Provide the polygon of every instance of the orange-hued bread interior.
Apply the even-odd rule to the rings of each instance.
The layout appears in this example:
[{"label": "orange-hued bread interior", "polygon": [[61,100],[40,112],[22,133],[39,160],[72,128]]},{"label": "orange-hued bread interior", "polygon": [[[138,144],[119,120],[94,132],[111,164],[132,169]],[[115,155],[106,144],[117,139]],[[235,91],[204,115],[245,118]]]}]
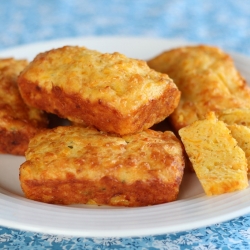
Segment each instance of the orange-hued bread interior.
[{"label": "orange-hued bread interior", "polygon": [[206,119],[197,121],[179,130],[180,136],[188,156],[192,164],[196,174],[202,185],[206,194],[209,195],[216,195],[235,191],[244,189],[248,186],[247,167],[247,160],[244,151],[238,146],[237,142],[233,137],[230,130],[224,122],[220,121],[216,118],[214,113],[210,112],[206,117]]}]

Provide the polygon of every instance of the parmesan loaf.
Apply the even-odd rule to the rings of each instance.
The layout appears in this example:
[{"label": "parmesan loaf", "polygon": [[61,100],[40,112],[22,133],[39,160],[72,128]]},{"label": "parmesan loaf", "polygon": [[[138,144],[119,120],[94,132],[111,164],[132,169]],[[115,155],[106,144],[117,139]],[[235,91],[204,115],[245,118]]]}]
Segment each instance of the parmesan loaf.
[{"label": "parmesan loaf", "polygon": [[27,104],[68,119],[75,123],[82,123],[93,126],[100,130],[123,135],[137,132],[150,127],[168,117],[178,105],[180,93],[173,81],[165,74],[159,73],[149,68],[144,61],[129,58],[117,52],[112,54],[102,53],[82,47],[72,46],[66,46],[61,48],[55,49],[39,54],[20,75],[18,82],[21,94]]},{"label": "parmesan loaf", "polygon": [[147,130],[132,135],[128,135],[121,137],[98,131],[93,128],[89,128],[74,126],[65,126],[45,131],[35,136],[31,141],[28,149],[26,153],[26,161],[20,166],[20,178],[21,186],[27,198],[42,202],[58,204],[91,204],[121,206],[142,206],[159,204],[176,200],[179,190],[179,186],[182,180],[184,165],[183,149],[182,145],[172,132],[159,132],[151,130]]},{"label": "parmesan loaf", "polygon": [[25,150],[27,149],[30,138],[34,136],[39,130],[47,126],[47,118],[43,112],[33,108],[27,106],[22,99],[18,89],[17,82],[17,77],[22,70],[27,66],[28,62],[25,60],[16,60],[13,58],[2,58],[0,61],[0,153],[5,154],[24,155]]},{"label": "parmesan loaf", "polygon": [[226,109],[250,109],[250,90],[245,81],[235,67],[231,57],[218,48],[204,45],[199,45],[197,46],[189,46],[173,49],[165,52],[148,61],[148,65],[152,68],[160,72],[168,74],[174,81],[181,92],[181,99],[178,107],[171,116],[170,119],[176,131],[192,123],[197,120],[203,119],[208,112],[213,111],[217,113]]},{"label": "parmesan loaf", "polygon": [[179,130],[179,134],[183,143],[188,156],[192,164],[197,176],[207,195],[216,195],[244,189],[248,186],[247,169],[247,160],[244,151],[237,145],[237,141],[233,138],[230,131],[224,122],[218,121],[213,113],[209,113],[206,119],[197,121],[190,125]]}]

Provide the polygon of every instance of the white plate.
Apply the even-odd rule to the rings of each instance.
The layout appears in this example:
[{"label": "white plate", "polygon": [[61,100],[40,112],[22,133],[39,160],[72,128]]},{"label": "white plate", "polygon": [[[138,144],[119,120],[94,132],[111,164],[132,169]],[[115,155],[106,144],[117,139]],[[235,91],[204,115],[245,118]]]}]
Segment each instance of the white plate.
[{"label": "white plate", "polygon": [[[0,225],[18,229],[53,234],[74,236],[97,237],[111,237],[140,236],[154,234],[162,234],[192,229],[228,220],[250,212],[250,187],[243,191],[212,197],[206,197],[197,179],[194,174],[186,173],[181,189],[178,201],[166,204],[147,207],[133,208],[125,208],[89,206],[62,206],[45,204],[29,200],[24,197],[19,185],[18,170],[21,163],[24,162],[24,157],[19,157],[7,155],[0,155]],[[26,58],[31,60],[36,54],[49,49],[59,47],[65,45],[79,45],[98,50],[102,52],[110,52],[119,51],[130,57],[148,59],[167,49],[187,44],[186,42],[178,40],[172,40],[141,38],[132,38],[96,37],[94,38],[83,38],[59,40],[22,46],[10,49],[0,52],[0,57],[12,56],[16,58]],[[233,53],[232,54],[238,68],[242,73],[246,79],[250,82],[250,73],[248,69],[250,65],[250,59],[241,55]]]}]

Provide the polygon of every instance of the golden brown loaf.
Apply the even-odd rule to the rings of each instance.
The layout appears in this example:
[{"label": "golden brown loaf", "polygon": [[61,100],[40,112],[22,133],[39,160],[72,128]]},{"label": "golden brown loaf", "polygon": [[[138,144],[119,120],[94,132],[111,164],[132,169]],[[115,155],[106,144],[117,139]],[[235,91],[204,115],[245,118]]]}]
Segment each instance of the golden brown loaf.
[{"label": "golden brown loaf", "polygon": [[184,166],[183,151],[182,145],[172,132],[158,132],[151,130],[147,130],[131,135],[120,137],[100,132],[93,128],[88,128],[73,126],[67,126],[45,131],[35,136],[31,141],[28,149],[26,153],[26,162],[21,165],[20,170],[20,180],[22,188],[27,198],[48,203],[63,204],[102,204],[118,206],[142,206],[158,204],[172,201],[176,199],[179,191],[179,186],[182,179]]},{"label": "golden brown loaf", "polygon": [[36,109],[28,107],[23,101],[20,95],[17,84],[17,77],[24,68],[29,63],[25,60],[16,60],[12,58],[8,58],[4,59],[0,59],[0,153],[12,154],[19,155],[24,155],[25,150],[27,149],[30,138],[36,134],[39,130],[47,125],[47,120],[44,114],[40,111]]},{"label": "golden brown loaf", "polygon": [[174,81],[181,92],[181,99],[178,107],[171,116],[171,120],[173,125],[176,130],[186,126],[199,119],[203,119],[208,112],[211,111],[218,112],[225,109],[246,108],[250,109],[250,91],[244,80],[236,69],[232,60],[231,57],[216,47],[202,45],[198,46],[190,46],[173,49],[165,52],[154,58],[147,63],[152,68],[160,72],[167,73]]},{"label": "golden brown loaf", "polygon": [[237,141],[233,138],[230,131],[224,122],[218,121],[214,114],[215,113],[209,113],[206,119],[197,121],[192,124],[181,129],[179,131],[180,136],[186,151],[198,178],[203,186],[204,190],[207,195],[215,195],[244,189],[248,186],[247,169],[247,160],[244,151],[237,145]]},{"label": "golden brown loaf", "polygon": [[159,73],[149,68],[144,61],[128,58],[123,55],[118,53],[108,54],[103,54],[83,47],[71,46],[66,46],[61,48],[55,49],[38,55],[21,74],[18,80],[19,87],[23,98],[28,104],[70,120],[77,123],[85,123],[88,125],[94,126],[100,130],[123,135],[136,132],[151,127],[152,125],[161,121],[171,114],[178,104],[180,96],[180,93],[171,79],[165,74]]}]

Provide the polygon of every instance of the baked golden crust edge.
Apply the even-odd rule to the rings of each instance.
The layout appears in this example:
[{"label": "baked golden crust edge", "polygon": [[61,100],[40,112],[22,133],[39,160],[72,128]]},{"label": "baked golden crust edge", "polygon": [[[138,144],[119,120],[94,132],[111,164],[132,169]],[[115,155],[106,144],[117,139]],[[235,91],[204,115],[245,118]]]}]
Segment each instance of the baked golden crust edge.
[{"label": "baked golden crust edge", "polygon": [[28,62],[25,60],[17,60],[13,58],[2,58],[0,61],[0,153],[3,154],[24,155],[25,152],[28,146],[29,140],[38,132],[42,129],[46,127],[48,122],[45,113],[37,109],[27,106],[24,102],[19,92],[17,84],[17,78],[20,72],[27,66]]},{"label": "baked golden crust edge", "polygon": [[174,83],[167,75],[156,72],[148,67],[145,61],[127,58],[123,55],[118,53],[108,54],[104,54],[81,47],[77,47],[65,46],[65,47],[45,52],[38,55],[21,74],[18,79],[18,83],[21,94],[23,98],[28,104],[72,121],[76,123],[84,123],[90,126],[93,126],[100,130],[122,135],[134,133],[150,127],[160,122],[170,115],[177,106],[180,98],[180,92]]},{"label": "baked golden crust edge", "polygon": [[38,201],[55,204],[90,204],[134,207],[160,204],[176,200],[179,192],[179,187],[183,177],[184,165],[183,149],[181,143],[172,132],[159,132],[148,130],[131,135],[119,137],[95,130],[94,128],[86,128],[74,126],[68,127],[60,127],[38,134],[32,139],[28,150],[26,154],[26,162],[21,165],[20,170],[20,178],[21,186],[27,198]]}]

